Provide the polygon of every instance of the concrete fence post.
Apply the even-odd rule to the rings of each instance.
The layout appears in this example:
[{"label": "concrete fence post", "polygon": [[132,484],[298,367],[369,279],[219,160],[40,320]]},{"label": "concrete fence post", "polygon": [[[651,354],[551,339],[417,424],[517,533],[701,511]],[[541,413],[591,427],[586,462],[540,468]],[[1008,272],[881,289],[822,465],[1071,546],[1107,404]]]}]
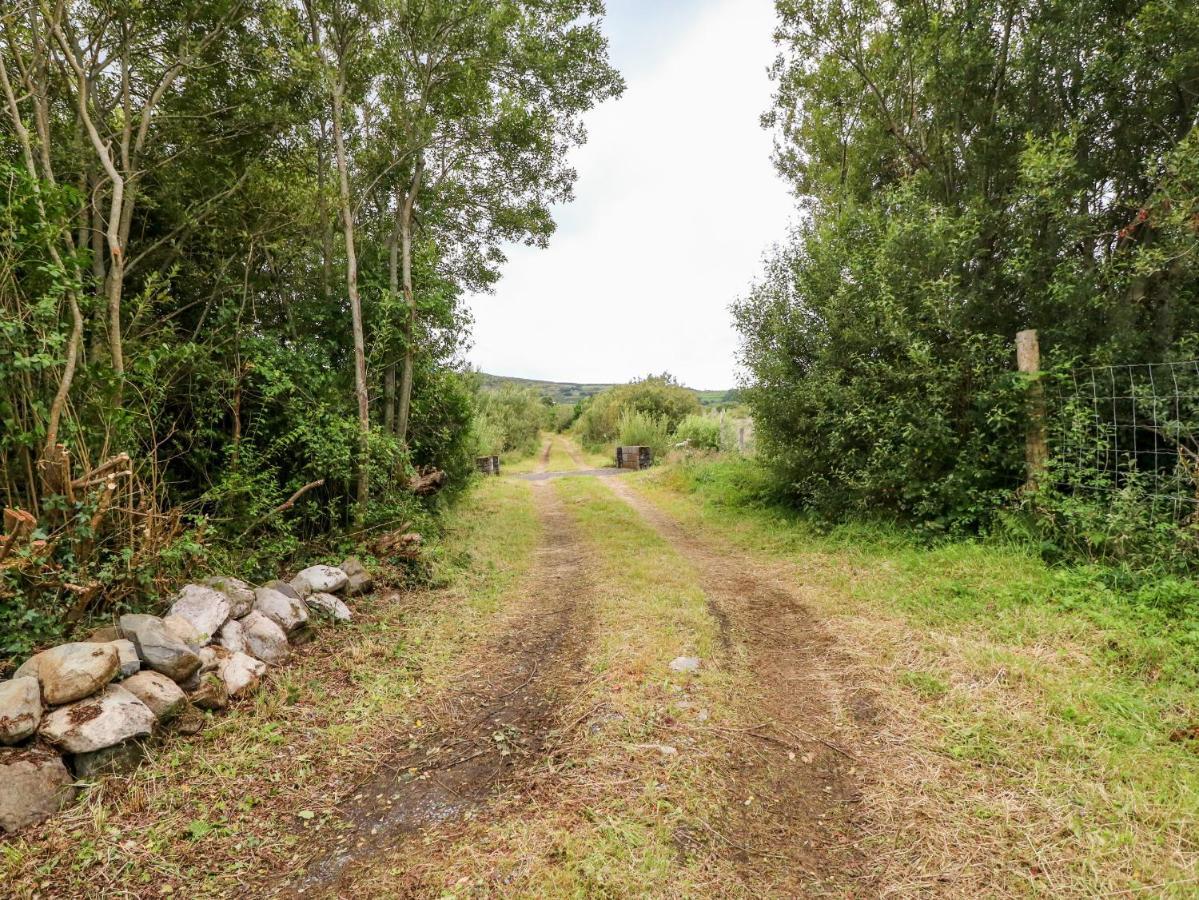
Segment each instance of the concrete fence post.
[{"label": "concrete fence post", "polygon": [[1026,429],[1026,478],[1023,490],[1031,490],[1036,488],[1047,466],[1048,452],[1046,433],[1046,412],[1043,386],[1035,376],[1040,372],[1040,354],[1037,332],[1033,328],[1017,332],[1016,339],[1017,364],[1019,372],[1032,376],[1028,390],[1028,419]]}]

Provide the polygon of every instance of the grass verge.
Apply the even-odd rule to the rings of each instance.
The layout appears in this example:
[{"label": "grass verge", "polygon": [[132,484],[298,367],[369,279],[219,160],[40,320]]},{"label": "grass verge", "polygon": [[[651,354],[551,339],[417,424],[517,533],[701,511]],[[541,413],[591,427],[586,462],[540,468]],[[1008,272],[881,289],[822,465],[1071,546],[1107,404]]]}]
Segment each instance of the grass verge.
[{"label": "grass verge", "polygon": [[535,448],[532,452],[511,451],[503,455],[501,463],[501,474],[514,474],[529,473],[536,470],[541,459],[546,444],[550,439],[550,434],[542,433],[539,437]]},{"label": "grass verge", "polygon": [[750,461],[727,460],[664,468],[634,477],[635,487],[690,528],[718,531],[723,539],[816,589],[806,592],[892,713],[879,726],[883,743],[894,749],[866,792],[874,821],[873,860],[897,893],[967,896],[1195,896],[1199,889],[1199,701],[1195,659],[1199,620],[1167,601],[1178,593],[1166,581],[1131,594],[1115,588],[1108,572],[1093,568],[1052,568],[1022,547],[963,541],[929,547],[898,531],[865,526],[829,527],[767,502],[763,472]]},{"label": "grass verge", "polygon": [[386,591],[354,602],[355,619],[350,625],[320,630],[313,641],[297,649],[287,666],[271,672],[259,693],[209,720],[202,734],[190,737],[167,734],[153,743],[147,762],[127,776],[103,778],[90,786],[81,801],[63,814],[0,845],[0,894],[17,897],[178,896],[232,896],[251,883],[273,884],[281,872],[295,873],[320,847],[331,829],[333,807],[383,759],[399,737],[423,726],[409,712],[414,700],[435,688],[449,664],[491,620],[528,564],[540,532],[526,483],[489,479],[479,484],[452,514],[445,536],[429,549],[436,587],[402,594]]}]

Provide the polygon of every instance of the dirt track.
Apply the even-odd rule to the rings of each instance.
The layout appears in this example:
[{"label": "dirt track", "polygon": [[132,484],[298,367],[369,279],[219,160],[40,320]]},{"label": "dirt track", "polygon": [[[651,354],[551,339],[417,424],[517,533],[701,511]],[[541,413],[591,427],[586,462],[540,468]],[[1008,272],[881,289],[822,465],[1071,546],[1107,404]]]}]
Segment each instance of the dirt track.
[{"label": "dirt track", "polygon": [[[866,764],[849,746],[855,726],[868,726],[874,713],[868,697],[854,693],[839,679],[835,643],[808,611],[796,591],[773,574],[702,536],[690,534],[618,478],[605,478],[605,484],[695,569],[720,632],[721,658],[710,662],[729,671],[739,687],[738,714],[743,726],[708,740],[721,782],[722,812],[709,835],[679,835],[680,847],[697,840],[725,857],[738,882],[719,885],[720,896],[802,896],[872,892],[856,848],[860,836],[858,776]],[[445,690],[425,710],[433,730],[397,752],[385,771],[348,798],[339,812],[353,827],[293,885],[306,895],[353,894],[355,864],[414,841],[427,830],[486,810],[490,796],[552,751],[562,711],[585,687],[586,650],[593,637],[591,552],[547,480],[555,477],[617,475],[616,470],[591,470],[568,441],[563,447],[576,469],[563,472],[547,472],[553,441],[540,453],[534,473],[516,476],[530,481],[544,535],[520,602],[468,658]]]},{"label": "dirt track", "polygon": [[485,804],[490,794],[543,755],[564,703],[584,680],[582,665],[592,630],[587,553],[560,501],[544,483],[534,486],[534,502],[545,534],[522,590],[523,600],[497,625],[496,634],[469,653],[447,689],[424,708],[423,719],[432,727],[418,740],[395,747],[394,756],[377,776],[363,785],[341,805],[340,816],[352,826],[340,835],[336,847],[313,862],[287,893],[318,895],[349,891],[356,864],[395,847],[426,828],[455,820]]},{"label": "dirt track", "polygon": [[805,606],[797,592],[778,577],[707,537],[689,533],[626,485],[614,480],[608,487],[635,510],[697,570],[713,616],[720,623],[724,666],[735,669],[741,686],[740,713],[746,724],[744,733],[762,744],[752,756],[730,747],[724,766],[735,797],[761,797],[762,803],[726,805],[724,826],[742,848],[733,847],[746,888],[786,895],[821,893],[834,885],[844,886],[865,877],[855,845],[860,837],[857,775],[865,764],[849,734],[855,724],[867,726],[875,714],[869,698],[845,683],[833,638]]}]

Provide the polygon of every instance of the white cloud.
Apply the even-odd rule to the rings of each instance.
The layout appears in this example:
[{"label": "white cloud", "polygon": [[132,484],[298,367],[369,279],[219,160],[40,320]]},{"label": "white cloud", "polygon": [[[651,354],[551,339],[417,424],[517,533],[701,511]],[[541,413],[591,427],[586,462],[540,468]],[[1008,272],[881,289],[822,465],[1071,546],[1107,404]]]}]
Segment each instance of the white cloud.
[{"label": "white cloud", "polygon": [[[769,104],[771,86],[765,70],[775,55],[771,39],[774,17],[771,0],[722,0],[700,11],[686,29],[647,47],[657,58],[630,67],[625,96],[592,112],[587,121],[590,139],[571,159],[579,172],[574,205],[556,212],[560,227],[547,250],[513,246],[496,293],[471,298],[476,321],[471,362],[492,373],[569,381],[625,381],[634,376],[667,370],[694,387],[719,388],[733,386],[736,340],[727,306],[759,273],[762,252],[784,235],[795,204],[770,163],[771,139],[757,121]],[[622,55],[614,37],[613,55]]]}]

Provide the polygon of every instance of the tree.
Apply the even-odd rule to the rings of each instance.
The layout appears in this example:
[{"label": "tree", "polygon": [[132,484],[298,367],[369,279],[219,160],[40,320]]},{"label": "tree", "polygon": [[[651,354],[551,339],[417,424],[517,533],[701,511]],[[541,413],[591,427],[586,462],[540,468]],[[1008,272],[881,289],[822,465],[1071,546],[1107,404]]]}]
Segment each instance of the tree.
[{"label": "tree", "polygon": [[[359,442],[357,482],[358,515],[364,515],[369,498],[369,457],[370,435],[369,393],[366,364],[366,345],[359,285],[355,225],[355,202],[351,192],[350,157],[345,136],[347,93],[349,89],[351,58],[366,51],[371,37],[362,8],[333,1],[328,9],[328,41],[322,41],[321,25],[310,1],[306,7],[310,21],[314,44],[328,72],[334,154],[338,179],[338,211],[342,223],[346,261],[345,274],[351,319],[355,395],[357,403]],[[331,59],[324,58],[327,51]]]},{"label": "tree", "polygon": [[[433,3],[416,0],[172,0],[150,5],[104,0],[33,0],[0,10],[0,505],[26,510],[47,537],[44,547],[0,568],[0,635],[31,641],[30,621],[52,631],[89,607],[138,602],[203,564],[206,553],[264,577],[305,542],[334,530],[425,515],[407,486],[413,467],[442,468],[459,487],[472,469],[476,398],[460,360],[470,321],[461,298],[497,279],[502,240],[544,241],[552,230],[548,204],[567,197],[573,176],[560,154],[583,138],[577,117],[619,87],[596,22],[601,4],[574,0]],[[299,489],[317,482],[293,506],[283,503]]]},{"label": "tree", "polygon": [[403,329],[403,358],[394,423],[401,442],[407,435],[419,310],[412,278],[413,223],[422,205],[430,238],[453,248],[481,286],[493,279],[501,241],[523,240],[544,243],[553,229],[549,204],[569,200],[574,174],[564,159],[568,150],[585,138],[579,117],[594,104],[619,94],[623,83],[605,59],[606,43],[597,21],[603,6],[594,0],[554,0],[550,2],[459,0],[411,0],[395,7],[385,43],[390,61],[381,86],[393,156],[387,163],[395,178],[395,233],[399,246],[400,279],[406,311]]},{"label": "tree", "polygon": [[762,280],[736,308],[759,442],[798,498],[833,509],[885,510],[942,526],[974,520],[1019,481],[1018,387],[1012,378],[1012,339],[1018,329],[1036,327],[1048,358],[1128,363],[1183,354],[1199,319],[1194,237],[1179,230],[1179,151],[1193,144],[1199,101],[1199,15],[1193,7],[1091,2],[976,0],[962,4],[894,4],[788,0],[779,4],[777,95],[765,123],[779,130],[778,168],[791,180],[808,218],[770,263]]}]

